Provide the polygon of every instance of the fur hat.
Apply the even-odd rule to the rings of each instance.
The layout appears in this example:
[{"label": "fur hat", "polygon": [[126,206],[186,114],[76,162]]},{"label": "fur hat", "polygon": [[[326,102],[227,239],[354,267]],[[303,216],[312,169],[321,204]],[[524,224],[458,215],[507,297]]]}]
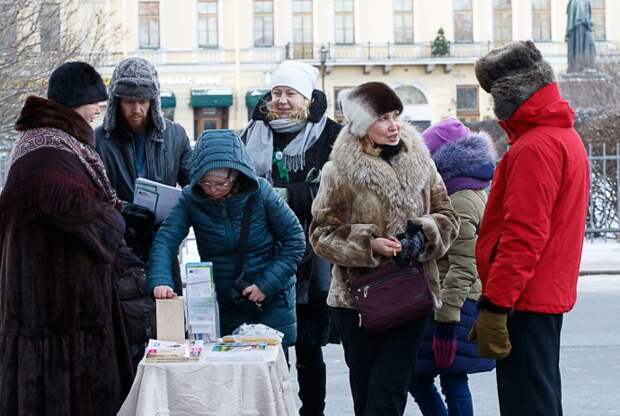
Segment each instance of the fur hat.
[{"label": "fur hat", "polygon": [[339,95],[343,113],[348,121],[349,127],[349,131],[355,136],[361,138],[365,136],[369,127],[378,119],[380,115],[396,110],[402,113],[403,105],[400,99],[393,89],[384,83],[380,82],[369,82],[360,85],[354,88],[342,91]]},{"label": "fur hat", "polygon": [[90,65],[84,62],[68,62],[61,65],[54,70],[49,78],[47,95],[48,99],[69,108],[76,108],[83,105],[96,103],[104,101],[108,98],[105,85],[99,73]]},{"label": "fur hat", "polygon": [[495,113],[498,119],[505,121],[511,117],[520,105],[533,95],[537,91],[543,87],[555,81],[553,70],[549,64],[544,60],[541,53],[532,41],[516,41],[495,49],[476,62],[475,67],[476,76],[482,88],[493,96]]},{"label": "fur hat", "polygon": [[284,61],[279,66],[275,73],[271,83],[271,89],[280,86],[290,87],[294,89],[309,100],[312,98],[312,95],[318,75],[318,70],[311,65],[300,61]]},{"label": "fur hat", "polygon": [[104,129],[107,131],[113,131],[117,125],[117,103],[119,98],[150,100],[150,112],[151,118],[157,130],[161,131],[165,128],[165,124],[161,110],[160,97],[160,86],[156,69],[152,63],[142,58],[135,57],[125,59],[118,64],[113,73],[109,88],[108,108],[104,121]]}]

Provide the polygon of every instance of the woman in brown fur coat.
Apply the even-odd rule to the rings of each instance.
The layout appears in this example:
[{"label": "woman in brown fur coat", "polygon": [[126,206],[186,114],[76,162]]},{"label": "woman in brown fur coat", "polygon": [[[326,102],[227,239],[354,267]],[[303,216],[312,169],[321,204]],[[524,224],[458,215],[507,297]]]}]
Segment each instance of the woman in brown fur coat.
[{"label": "woman in brown fur coat", "polygon": [[94,149],[94,133],[89,123],[100,112],[98,103],[107,97],[101,76],[89,64],[71,61],[56,69],[49,80],[48,99],[33,96],[27,99],[15,128],[22,133],[13,150],[7,182],[0,196],[0,414],[4,416],[60,415],[65,416],[110,416],[116,414],[128,390],[132,377],[128,351],[118,303],[113,295],[112,278],[113,263],[126,226],[118,209],[120,201],[110,187],[103,164]]},{"label": "woman in brown fur coat", "polygon": [[[343,344],[346,361],[350,371],[350,381],[356,415],[402,415],[406,404],[408,386],[425,322],[425,317],[402,324],[379,334],[371,333],[361,326],[345,281],[345,273],[353,279],[386,262],[392,261],[395,253],[399,260],[416,260],[422,263],[436,301],[436,306],[440,306],[438,272],[435,260],[443,256],[458,233],[459,220],[452,207],[443,182],[415,129],[397,120],[403,105],[394,91],[383,83],[370,82],[342,93],[342,107],[348,122],[336,140],[328,163],[324,165],[320,187],[312,208],[311,242],[316,252],[335,265],[328,300]],[[406,241],[396,239],[408,228],[416,229]]]}]

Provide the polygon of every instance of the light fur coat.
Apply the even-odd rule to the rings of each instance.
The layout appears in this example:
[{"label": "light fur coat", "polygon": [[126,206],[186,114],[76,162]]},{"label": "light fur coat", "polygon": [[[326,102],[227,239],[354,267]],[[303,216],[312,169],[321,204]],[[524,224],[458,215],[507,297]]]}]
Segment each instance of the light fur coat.
[{"label": "light fur coat", "polygon": [[348,275],[353,279],[391,259],[374,254],[371,250],[370,241],[375,238],[395,236],[405,230],[407,219],[422,225],[427,241],[424,250],[417,259],[423,264],[438,308],[441,304],[438,271],[435,260],[444,255],[458,234],[459,219],[451,204],[443,182],[437,171],[426,147],[413,127],[403,123],[401,127],[402,150],[388,162],[378,157],[364,152],[359,138],[350,133],[349,128],[345,127],[336,140],[329,161],[323,167],[320,187],[312,208],[313,221],[310,230],[310,241],[315,251],[335,265],[327,303],[333,307],[354,308],[343,274],[343,268],[347,267]]}]

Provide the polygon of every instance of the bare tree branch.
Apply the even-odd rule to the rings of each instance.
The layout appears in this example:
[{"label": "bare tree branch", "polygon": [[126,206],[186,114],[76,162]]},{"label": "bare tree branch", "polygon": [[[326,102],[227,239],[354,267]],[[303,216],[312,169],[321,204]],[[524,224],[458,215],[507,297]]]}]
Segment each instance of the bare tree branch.
[{"label": "bare tree branch", "polygon": [[106,45],[113,45],[113,39],[118,33],[118,29],[111,26],[112,18],[104,10],[98,9],[95,2],[87,6],[80,1],[70,0],[0,0],[2,11],[0,15],[0,153],[8,151],[16,137],[14,125],[26,97],[30,95],[38,95],[45,96],[49,75],[59,64],[72,60],[84,60],[97,68],[106,56]]}]

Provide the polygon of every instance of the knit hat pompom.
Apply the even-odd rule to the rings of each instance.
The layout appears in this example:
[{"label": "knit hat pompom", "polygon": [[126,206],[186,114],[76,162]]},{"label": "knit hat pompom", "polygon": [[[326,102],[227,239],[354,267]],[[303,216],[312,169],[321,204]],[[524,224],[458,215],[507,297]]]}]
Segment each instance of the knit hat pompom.
[{"label": "knit hat pompom", "polygon": [[470,136],[471,135],[471,131],[457,119],[451,117],[440,121],[427,128],[422,134],[423,139],[431,154],[433,154],[445,144],[452,143]]},{"label": "knit hat pompom", "polygon": [[350,132],[355,136],[361,138],[365,136],[370,126],[383,114],[393,111],[402,112],[403,108],[402,102],[394,90],[384,83],[380,82],[369,82],[360,85],[354,88],[342,91],[339,95],[343,113],[348,121]]},{"label": "knit hat pompom", "polygon": [[49,78],[47,95],[48,99],[69,108],[76,108],[83,105],[92,104],[104,101],[108,98],[105,85],[100,75],[89,63],[79,62],[67,62],[61,65],[54,70]]},{"label": "knit hat pompom", "polygon": [[315,88],[315,84],[319,74],[318,69],[307,63],[298,61],[283,61],[274,74],[271,84],[271,89],[280,86],[292,88],[298,92],[309,100],[312,98],[312,93]]}]

